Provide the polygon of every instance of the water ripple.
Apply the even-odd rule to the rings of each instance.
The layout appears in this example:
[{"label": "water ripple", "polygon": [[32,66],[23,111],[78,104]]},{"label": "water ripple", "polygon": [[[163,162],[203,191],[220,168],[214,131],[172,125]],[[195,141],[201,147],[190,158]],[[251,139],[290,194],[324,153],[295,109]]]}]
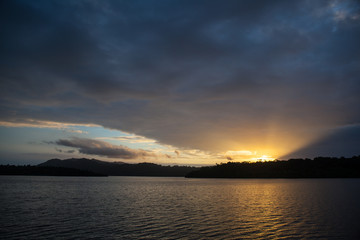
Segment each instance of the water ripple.
[{"label": "water ripple", "polygon": [[305,179],[272,180],[209,179],[157,178],[117,177],[101,178],[1,176],[0,215],[0,239],[182,239],[343,239],[356,239],[360,237],[359,226],[360,179]]}]

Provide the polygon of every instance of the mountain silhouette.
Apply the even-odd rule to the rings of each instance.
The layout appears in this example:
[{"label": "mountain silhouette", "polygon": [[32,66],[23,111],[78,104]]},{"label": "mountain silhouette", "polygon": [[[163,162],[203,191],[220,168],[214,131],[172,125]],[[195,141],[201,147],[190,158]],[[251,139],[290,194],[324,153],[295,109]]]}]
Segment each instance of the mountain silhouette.
[{"label": "mountain silhouette", "polygon": [[94,159],[78,158],[73,158],[69,159],[62,160],[58,159],[52,159],[38,165],[42,167],[57,167],[70,168],[93,172],[105,175],[114,176],[174,176],[183,177],[190,172],[195,170],[199,168],[194,167],[182,166],[164,166],[152,163],[145,163],[131,164],[120,162],[107,162]]}]

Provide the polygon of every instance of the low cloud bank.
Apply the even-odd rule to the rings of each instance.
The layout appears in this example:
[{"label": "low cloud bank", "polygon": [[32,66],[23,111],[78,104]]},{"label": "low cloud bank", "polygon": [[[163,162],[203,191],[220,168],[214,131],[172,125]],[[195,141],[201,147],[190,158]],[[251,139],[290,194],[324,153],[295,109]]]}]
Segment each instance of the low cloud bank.
[{"label": "low cloud bank", "polygon": [[54,143],[60,146],[62,146],[77,148],[80,153],[91,155],[105,156],[109,158],[135,159],[147,157],[153,157],[157,156],[154,153],[140,149],[132,149],[125,146],[119,145],[113,145],[104,141],[90,139],[84,138],[78,138],[74,137],[70,139],[60,139]]}]

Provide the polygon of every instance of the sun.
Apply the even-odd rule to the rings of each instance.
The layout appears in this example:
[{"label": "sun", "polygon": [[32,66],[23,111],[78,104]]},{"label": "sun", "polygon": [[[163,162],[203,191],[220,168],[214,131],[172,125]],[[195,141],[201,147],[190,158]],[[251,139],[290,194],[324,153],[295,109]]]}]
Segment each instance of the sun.
[{"label": "sun", "polygon": [[268,161],[272,161],[276,159],[277,158],[272,156],[277,155],[275,151],[271,151],[268,149],[265,150],[262,150],[261,152],[253,150],[244,150],[228,151],[223,155],[229,160],[240,161],[255,162],[259,162],[259,161],[263,162]]},{"label": "sun", "polygon": [[270,157],[272,156],[262,155],[261,157],[257,158],[257,161],[265,162],[266,161],[272,161],[276,158]]}]

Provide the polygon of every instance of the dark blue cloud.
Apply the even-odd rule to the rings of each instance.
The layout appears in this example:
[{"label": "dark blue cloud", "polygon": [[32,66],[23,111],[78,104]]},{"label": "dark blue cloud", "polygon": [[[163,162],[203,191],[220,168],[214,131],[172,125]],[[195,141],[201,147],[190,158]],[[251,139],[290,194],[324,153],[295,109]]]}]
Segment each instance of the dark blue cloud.
[{"label": "dark blue cloud", "polygon": [[[125,146],[118,145],[112,145],[106,142],[92,139],[80,138],[74,138],[70,139],[60,139],[55,142],[56,145],[70,147],[78,149],[79,152],[83,154],[102,156],[113,158],[132,159],[139,159],[147,157],[155,157],[156,155],[151,152],[139,149],[137,150],[129,148]],[[68,150],[69,154],[75,150]]]},{"label": "dark blue cloud", "polygon": [[343,157],[350,157],[359,155],[360,137],[360,125],[351,125],[342,127],[333,131],[323,138],[304,147],[283,157],[284,159],[293,158],[312,158],[320,156]]},{"label": "dark blue cloud", "polygon": [[322,135],[321,126],[327,129],[360,122],[359,98],[360,82],[360,16],[359,3],[355,1],[173,1],[2,1],[0,9],[0,99],[1,121],[17,121],[28,118],[43,120],[92,123],[144,135],[170,144],[207,149],[223,149],[244,146],[270,131],[269,126],[275,121],[277,126],[274,135],[313,139],[316,134]]}]

